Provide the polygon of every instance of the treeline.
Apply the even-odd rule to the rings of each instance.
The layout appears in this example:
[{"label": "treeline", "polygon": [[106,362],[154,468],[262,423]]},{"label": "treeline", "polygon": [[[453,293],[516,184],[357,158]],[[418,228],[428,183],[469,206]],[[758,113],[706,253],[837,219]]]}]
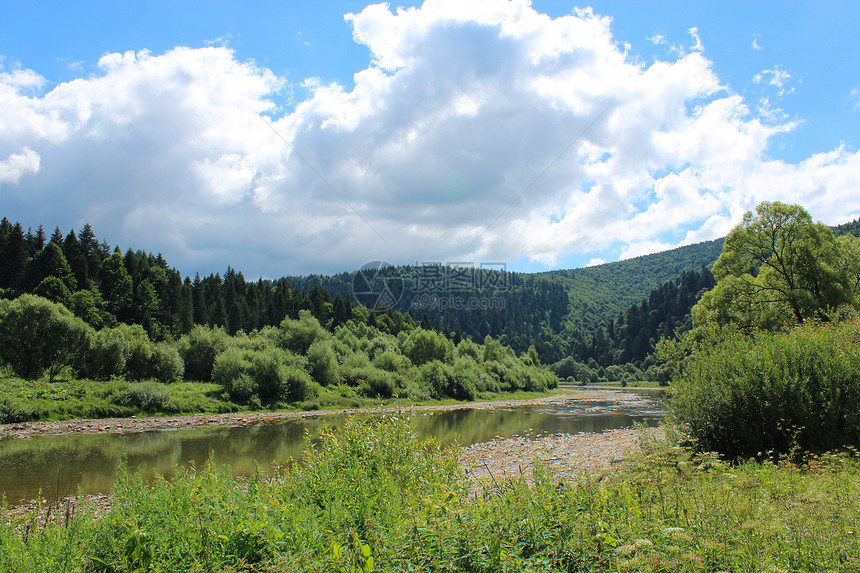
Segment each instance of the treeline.
[{"label": "treeline", "polygon": [[65,234],[58,228],[48,238],[41,226],[34,232],[4,218],[0,222],[0,298],[11,299],[28,292],[63,305],[95,329],[123,324],[141,325],[152,340],[175,339],[189,332],[196,324],[224,328],[229,335],[278,325],[286,318],[297,318],[300,311],[307,310],[318,320],[332,329],[351,319],[363,320],[392,334],[417,326],[411,314],[397,311],[375,315],[353,306],[350,296],[332,296],[320,285],[310,285],[307,290],[294,289],[287,279],[247,281],[241,272],[229,267],[222,277],[220,273],[185,278],[160,255],[129,249],[123,254],[121,250],[97,239],[91,226],[87,223],[76,233],[74,229]]},{"label": "treeline", "polygon": [[[60,304],[32,294],[24,294],[13,300],[0,300],[0,367],[27,381],[47,377],[49,381],[62,374],[69,377],[110,383],[100,395],[89,397],[85,416],[96,417],[130,415],[139,411],[156,412],[181,411],[169,392],[171,384],[182,380],[216,384],[217,408],[312,406],[329,405],[325,400],[372,398],[401,398],[417,401],[448,398],[467,400],[504,391],[542,391],[557,386],[556,376],[541,366],[534,348],[519,356],[489,336],[480,344],[467,340],[455,341],[435,330],[418,328],[400,331],[396,336],[361,321],[350,320],[329,330],[307,310],[301,310],[297,319],[285,318],[279,325],[230,336],[223,328],[198,325],[177,340],[154,342],[140,325],[121,324],[96,330]],[[0,396],[0,424],[49,417],[53,413],[22,402],[13,396]],[[97,383],[78,391],[91,394]]]},{"label": "treeline", "polygon": [[[610,364],[603,358],[606,323],[662,283],[675,278],[683,270],[711,264],[718,254],[721,243],[717,241],[585,269],[528,274],[501,271],[489,285],[476,280],[466,290],[421,290],[423,266],[398,267],[405,288],[398,306],[385,313],[369,313],[352,302],[352,272],[329,276],[287,277],[274,280],[247,281],[241,272],[229,267],[225,273],[183,278],[162,256],[129,249],[124,252],[97,238],[90,224],[64,234],[57,228],[49,238],[41,226],[34,232],[4,218],[0,223],[0,297],[11,298],[23,293],[33,293],[62,304],[95,328],[125,323],[141,325],[152,340],[178,338],[197,324],[224,327],[229,335],[279,325],[284,318],[297,318],[300,310],[306,310],[331,329],[351,319],[362,320],[393,334],[420,324],[459,338],[484,339],[488,334],[521,353],[534,345],[544,362],[555,362],[569,356],[586,361],[593,356],[600,364]],[[443,307],[446,296],[480,304],[475,308]],[[626,345],[626,333],[619,342]],[[604,333],[595,334],[602,325]]]}]

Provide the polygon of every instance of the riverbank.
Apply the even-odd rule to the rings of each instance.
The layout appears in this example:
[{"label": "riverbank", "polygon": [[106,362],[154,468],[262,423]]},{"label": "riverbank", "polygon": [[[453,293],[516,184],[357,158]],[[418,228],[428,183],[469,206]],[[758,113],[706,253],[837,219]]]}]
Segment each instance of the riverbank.
[{"label": "riverbank", "polygon": [[596,433],[556,434],[533,439],[520,436],[474,444],[461,450],[460,461],[468,469],[473,492],[496,488],[506,480],[523,478],[528,483],[532,483],[536,459],[556,478],[567,480],[576,478],[578,474],[594,475],[608,472],[621,463],[630,455],[639,452],[646,432],[662,437],[662,430],[655,428],[644,430],[621,428]]},{"label": "riverbank", "polygon": [[211,414],[118,418],[80,419],[15,423],[0,425],[0,439],[23,438],[40,435],[61,435],[85,433],[116,433],[125,434],[155,431],[166,431],[207,427],[231,427],[281,420],[311,418],[329,415],[345,415],[405,411],[422,412],[504,408],[527,405],[579,403],[584,402],[609,402],[634,406],[648,404],[648,399],[628,391],[603,389],[598,390],[582,389],[565,389],[553,395],[527,399],[505,399],[493,401],[469,402],[446,404],[408,406],[396,405],[378,407],[303,411],[276,411]]},{"label": "riverbank", "polygon": [[[210,465],[144,486],[139,478],[126,476],[116,482],[109,519],[84,507],[55,506],[51,524],[31,516],[0,522],[0,570],[17,572],[106,570],[327,571],[384,570],[413,571],[680,571],[860,571],[860,541],[857,536],[858,507],[849,501],[860,497],[860,462],[850,453],[821,455],[802,465],[747,462],[731,464],[655,440],[617,464],[608,461],[613,471],[566,481],[535,473],[534,483],[513,479],[485,495],[471,495],[452,450],[417,438],[408,420],[394,416],[368,420],[352,419],[322,439],[312,455],[278,480],[259,475],[237,480],[230,473]],[[611,433],[605,432],[590,439],[603,440]]]},{"label": "riverbank", "polygon": [[[645,406],[652,403],[647,397],[624,391],[574,389],[536,398],[413,406],[409,408],[389,407],[330,410],[310,412],[267,412],[215,415],[195,415],[125,419],[72,420],[59,422],[36,422],[0,426],[0,435],[5,434],[5,439],[20,439],[40,435],[48,436],[111,432],[125,434],[207,427],[236,427],[287,419],[296,419],[335,415],[409,411],[419,413],[453,411],[466,409],[479,410],[507,409],[525,406],[569,406],[596,412],[621,405],[630,407]],[[637,437],[641,432],[630,428],[595,433],[559,434],[491,440],[461,449],[460,462],[469,470],[473,491],[494,486],[493,481],[524,475],[527,481],[531,481],[534,460],[538,459],[552,472],[564,480],[582,471],[590,473],[604,471],[624,458],[627,453],[638,449]],[[64,519],[84,504],[93,506],[98,513],[110,510],[110,495],[97,494],[19,502],[10,507],[12,514],[19,517],[39,509],[39,520]]]},{"label": "riverbank", "polygon": [[[623,428],[599,432],[571,434],[562,433],[532,438],[522,436],[479,443],[461,449],[459,459],[470,480],[470,488],[473,494],[496,489],[507,480],[524,478],[527,483],[533,483],[534,463],[537,459],[554,477],[564,480],[574,479],[579,475],[593,476],[608,473],[619,467],[626,458],[639,452],[646,432],[661,433],[660,429],[641,430],[630,428]],[[106,514],[111,508],[111,494],[88,494],[54,499],[30,500],[9,506],[10,516],[17,518],[36,512],[38,522],[67,521],[84,505],[92,507],[97,514]],[[506,406],[542,403],[558,403],[555,396],[526,401],[505,401]],[[435,407],[450,410],[454,405]],[[484,409],[491,403],[479,403]]]}]

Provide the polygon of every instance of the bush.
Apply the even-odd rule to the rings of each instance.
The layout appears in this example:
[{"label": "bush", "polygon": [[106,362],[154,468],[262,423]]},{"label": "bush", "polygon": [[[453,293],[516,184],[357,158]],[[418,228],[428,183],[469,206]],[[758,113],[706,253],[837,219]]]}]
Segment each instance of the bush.
[{"label": "bush", "polygon": [[0,309],[0,360],[9,364],[17,375],[26,379],[37,379],[47,370],[51,379],[67,366],[79,368],[83,365],[94,331],[80,319],[75,317],[63,306],[34,295],[24,294],[13,301],[4,303]]},{"label": "bush", "polygon": [[139,382],[141,383],[123,384],[109,395],[108,400],[116,405],[133,408],[145,412],[153,412],[160,411],[165,412],[176,411],[175,406],[169,396],[168,392],[164,386],[155,382]]},{"label": "bush", "polygon": [[152,349],[152,355],[150,368],[151,376],[160,382],[165,383],[175,382],[181,380],[184,374],[184,364],[178,350],[173,346],[165,342],[162,342],[155,345]]},{"label": "bush", "polygon": [[198,325],[181,338],[178,347],[179,352],[184,362],[185,368],[185,376],[186,380],[211,381],[213,368],[216,356],[225,350],[234,343],[222,328],[213,329]]},{"label": "bush", "polygon": [[25,422],[33,419],[35,414],[33,408],[25,405],[18,400],[10,397],[2,396],[0,399],[0,424],[5,424]]},{"label": "bush", "polygon": [[138,381],[151,377],[151,364],[153,352],[152,345],[146,332],[141,325],[131,325],[121,324],[116,329],[121,332],[128,344],[128,352],[125,367],[125,374],[130,379]]},{"label": "bush", "polygon": [[745,336],[731,329],[712,330],[700,338],[679,377],[673,382],[675,397],[670,405],[673,416],[686,426],[699,449],[717,451],[730,458],[809,452],[820,452],[848,446],[860,447],[860,323],[854,322],[838,325],[809,323],[782,334],[759,333],[753,336]]},{"label": "bush", "polygon": [[98,380],[107,380],[115,376],[119,376],[124,372],[131,345],[124,334],[122,329],[114,328],[105,328],[95,333],[87,357],[85,367],[81,372],[85,377]]},{"label": "bush", "polygon": [[449,387],[452,381],[452,375],[449,366],[437,360],[433,361],[423,365],[419,368],[419,380],[428,385],[428,389],[431,396],[435,399],[440,399],[449,395]]},{"label": "bush", "polygon": [[313,381],[306,371],[295,365],[289,365],[284,368],[283,373],[283,390],[282,397],[291,402],[297,402],[309,399],[314,397],[314,386]]},{"label": "bush", "polygon": [[[286,383],[286,367],[281,353],[274,349],[251,353],[250,358],[249,376],[256,384],[260,398],[265,401],[276,401],[289,395]],[[304,399],[303,393],[298,399]]]},{"label": "bush", "polygon": [[376,355],[373,360],[373,365],[377,368],[390,372],[403,372],[411,366],[409,359],[394,351],[385,351]]},{"label": "bush", "polygon": [[406,356],[416,365],[422,365],[435,360],[443,362],[449,361],[453,354],[453,345],[449,340],[439,333],[433,331],[421,329],[416,329],[410,333],[403,343],[402,353]]},{"label": "bush", "polygon": [[330,335],[314,316],[307,310],[300,311],[299,320],[293,320],[288,318],[283,320],[275,336],[280,347],[302,355],[307,354],[309,347],[317,340],[328,339]]},{"label": "bush", "polygon": [[337,383],[338,373],[338,365],[335,353],[329,340],[316,340],[310,346],[307,353],[307,358],[311,374],[314,379],[323,386],[329,386]]},{"label": "bush", "polygon": [[389,398],[393,396],[395,388],[395,377],[389,372],[373,368],[369,371],[364,392],[366,396],[370,397]]}]

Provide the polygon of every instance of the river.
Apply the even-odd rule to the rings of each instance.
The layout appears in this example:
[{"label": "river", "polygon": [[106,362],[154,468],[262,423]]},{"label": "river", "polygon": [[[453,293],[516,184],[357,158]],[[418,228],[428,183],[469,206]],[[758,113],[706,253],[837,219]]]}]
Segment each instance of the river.
[{"label": "river", "polygon": [[[301,457],[309,437],[317,435],[321,429],[343,423],[344,415],[320,415],[307,418],[254,423],[235,427],[213,427],[168,431],[156,431],[128,434],[82,434],[0,439],[0,492],[10,504],[39,496],[53,500],[68,495],[103,493],[111,491],[120,463],[123,458],[130,469],[141,472],[146,480],[158,474],[169,476],[177,465],[195,464],[199,468],[211,458],[219,465],[229,464],[235,475],[250,474],[258,467],[268,471],[290,459]],[[520,436],[537,437],[550,434],[592,432],[629,427],[638,422],[655,426],[664,414],[658,401],[619,402],[607,400],[586,400],[574,402],[429,412],[417,411],[412,414],[416,431],[421,438],[434,437],[444,443],[456,443],[465,446],[494,439]]]}]

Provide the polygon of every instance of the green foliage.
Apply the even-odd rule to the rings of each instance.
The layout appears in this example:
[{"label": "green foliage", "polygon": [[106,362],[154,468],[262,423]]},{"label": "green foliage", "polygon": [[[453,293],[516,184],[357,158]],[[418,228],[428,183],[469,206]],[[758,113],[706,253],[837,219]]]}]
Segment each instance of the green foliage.
[{"label": "green foliage", "polygon": [[259,395],[256,383],[249,377],[250,363],[246,358],[246,352],[237,347],[231,347],[217,356],[212,371],[212,381],[221,386],[232,400],[241,404],[247,404],[253,396]]},{"label": "green foliage", "polygon": [[198,325],[180,339],[178,349],[185,366],[185,376],[187,380],[210,381],[212,377],[212,369],[217,355],[227,349],[232,344],[232,339],[220,328],[211,328]]},{"label": "green foliage", "polygon": [[169,383],[176,382],[182,379],[184,375],[184,363],[177,349],[171,344],[164,342],[156,343],[152,348],[152,354],[150,366],[150,375],[161,383]]},{"label": "green foliage", "polygon": [[278,342],[281,347],[302,355],[306,354],[313,343],[318,340],[324,340],[328,338],[329,334],[322,326],[318,320],[308,311],[302,310],[298,320],[286,319],[280,324],[278,336]]},{"label": "green foliage", "polygon": [[820,452],[847,447],[860,447],[860,321],[838,324],[817,324],[808,322],[785,333],[757,333],[753,336],[746,336],[731,328],[701,330],[673,385],[674,391],[671,410],[676,419],[687,427],[698,449],[716,451],[730,458],[760,457],[784,454],[802,455],[806,452]]},{"label": "green foliage", "polygon": [[33,528],[33,516],[0,520],[0,570],[17,572],[102,571],[248,571],[267,572],[450,571],[521,572],[624,571],[693,573],[703,571],[856,571],[860,565],[860,541],[857,534],[860,463],[854,456],[830,455],[813,458],[805,465],[740,463],[733,466],[714,458],[653,442],[612,474],[558,481],[538,466],[532,485],[523,480],[496,480],[493,490],[469,496],[469,482],[458,462],[456,448],[443,449],[437,442],[417,440],[407,419],[382,417],[364,421],[353,419],[310,444],[305,460],[274,475],[257,474],[236,480],[227,469],[217,469],[211,461],[202,469],[175,468],[172,478],[145,483],[139,475],[122,474],[116,484],[109,512],[99,517],[80,511],[67,527],[59,522]]},{"label": "green foliage", "polygon": [[98,380],[106,380],[125,372],[126,361],[130,354],[131,343],[125,334],[124,328],[105,328],[96,332],[93,338],[82,373],[86,377]]},{"label": "green foliage", "polygon": [[60,279],[54,276],[49,276],[41,281],[37,287],[33,290],[33,294],[68,307],[71,296],[70,290]]},{"label": "green foliage", "polygon": [[432,330],[416,329],[411,332],[402,344],[402,352],[414,364],[420,366],[432,361],[446,361],[450,360],[453,354],[453,345],[446,337]]},{"label": "green foliage", "polygon": [[[292,380],[288,378],[288,370],[281,352],[275,349],[266,349],[266,350],[250,353],[250,365],[248,371],[250,377],[256,384],[260,398],[265,401],[276,401],[283,398],[293,401],[298,401],[304,399],[304,390],[294,392],[292,386]],[[299,369],[306,377],[308,375]]]},{"label": "green foliage", "polygon": [[7,396],[0,396],[0,424],[4,424],[17,423],[29,421],[34,418],[34,412],[33,408],[26,405],[20,400]]},{"label": "green foliage", "polygon": [[714,290],[706,294],[694,310],[693,316],[695,325],[713,324],[733,324],[747,333],[755,329],[774,330],[834,311],[840,305],[857,303],[854,287],[860,280],[857,257],[860,252],[860,239],[847,234],[837,240],[829,228],[820,223],[813,223],[809,214],[801,206],[764,202],[757,206],[755,215],[747,211],[742,222],[729,233],[722,253],[714,266],[714,275],[718,282]]},{"label": "green foliage", "polygon": [[170,398],[169,392],[164,385],[151,381],[133,383],[121,383],[108,397],[109,401],[120,406],[128,407],[135,411],[151,413],[160,412],[175,412],[177,408]]},{"label": "green foliage", "polygon": [[317,339],[308,347],[307,358],[310,369],[310,373],[314,380],[323,386],[329,386],[337,383],[338,375],[337,366],[338,366],[336,354],[333,349],[331,341],[327,339]]},{"label": "green foliage", "polygon": [[117,329],[123,336],[126,340],[128,351],[126,358],[125,371],[126,376],[131,379],[137,381],[150,377],[153,351],[152,345],[146,332],[141,325],[124,325],[118,325]]},{"label": "green foliage", "polygon": [[82,321],[75,317],[63,306],[34,295],[25,294],[10,302],[0,306],[0,360],[11,366],[14,372],[23,378],[36,379],[46,372],[52,380],[65,366],[81,366],[94,331]]}]

